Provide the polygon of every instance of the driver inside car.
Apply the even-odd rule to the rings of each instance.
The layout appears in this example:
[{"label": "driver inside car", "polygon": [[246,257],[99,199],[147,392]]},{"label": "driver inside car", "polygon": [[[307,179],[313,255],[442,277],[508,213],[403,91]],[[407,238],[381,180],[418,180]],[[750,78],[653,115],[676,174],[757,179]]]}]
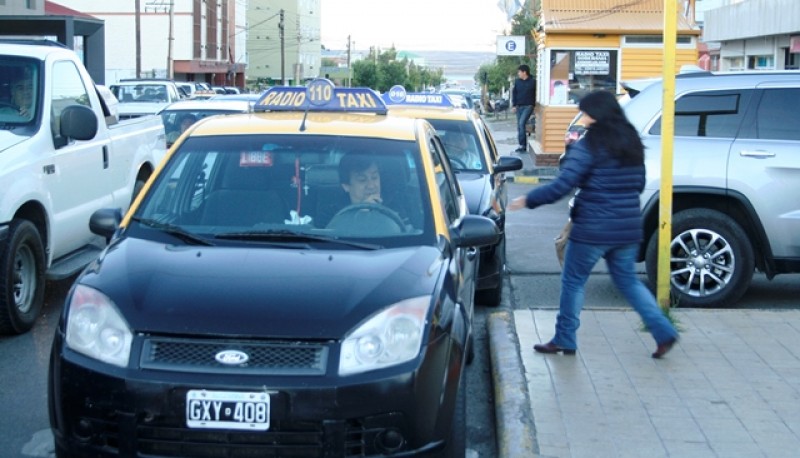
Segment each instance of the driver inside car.
[{"label": "driver inside car", "polygon": [[[475,146],[468,134],[456,131],[447,131],[441,138],[445,148],[446,154],[455,169],[470,169],[475,167],[476,153]],[[480,167],[479,163],[476,167]]]},{"label": "driver inside car", "polygon": [[346,155],[340,160],[339,167],[339,174],[341,185],[345,192],[349,195],[351,204],[373,203],[382,204],[380,171],[376,161],[372,158],[366,156],[352,155]]}]

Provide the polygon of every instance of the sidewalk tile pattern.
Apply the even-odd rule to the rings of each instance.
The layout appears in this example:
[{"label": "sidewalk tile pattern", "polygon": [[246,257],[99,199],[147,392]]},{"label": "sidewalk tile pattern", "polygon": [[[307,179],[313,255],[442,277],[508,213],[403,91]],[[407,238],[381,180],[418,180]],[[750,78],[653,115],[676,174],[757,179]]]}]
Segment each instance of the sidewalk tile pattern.
[{"label": "sidewalk tile pattern", "polygon": [[718,310],[681,310],[674,312],[682,331],[680,343],[661,361],[649,357],[656,345],[636,313],[629,310],[583,310],[577,356],[535,354],[532,344],[548,341],[553,333],[557,310],[514,310],[514,316],[530,398],[540,456],[565,458],[638,457],[800,457],[800,311]]}]

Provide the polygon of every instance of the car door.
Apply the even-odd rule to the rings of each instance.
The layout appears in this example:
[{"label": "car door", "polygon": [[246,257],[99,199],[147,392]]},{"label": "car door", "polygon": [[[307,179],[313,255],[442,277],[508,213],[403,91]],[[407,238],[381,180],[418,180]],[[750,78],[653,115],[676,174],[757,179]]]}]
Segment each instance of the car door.
[{"label": "car door", "polygon": [[51,167],[45,167],[53,177],[51,191],[53,210],[53,220],[51,226],[52,246],[57,250],[52,253],[54,259],[91,241],[94,237],[88,229],[89,218],[94,210],[112,205],[112,197],[108,166],[108,139],[100,133],[92,140],[82,141],[66,139],[59,135],[60,116],[66,106],[77,105],[89,106],[90,100],[89,94],[78,69],[72,61],[58,61],[53,64],[51,77],[52,85],[50,89],[50,125],[53,136],[54,150]]},{"label": "car door", "polygon": [[[451,170],[442,145],[439,139],[431,128],[427,135],[429,147],[435,167],[435,177],[446,222],[451,231],[468,212],[465,198],[461,192],[456,180]],[[475,277],[477,272],[478,250],[474,247],[460,248],[451,243],[452,254],[450,268],[451,276],[457,287],[457,301],[464,307],[471,322],[473,312],[474,303]]]},{"label": "car door", "polygon": [[739,135],[732,146],[728,170],[728,184],[730,189],[741,192],[748,197],[753,208],[758,212],[774,258],[800,258],[800,201],[797,197],[800,193],[800,130],[796,121],[797,109],[800,105],[800,79],[792,84],[769,87],[760,86]]},{"label": "car door", "polygon": [[492,165],[490,168],[493,172],[493,178],[492,182],[493,188],[493,193],[491,203],[494,210],[499,215],[498,226],[502,229],[507,200],[506,177],[504,172],[497,173],[493,171],[493,164],[497,164],[500,156],[493,138],[487,127],[483,122],[479,122],[480,130],[482,131],[488,150],[489,155],[488,159]]}]

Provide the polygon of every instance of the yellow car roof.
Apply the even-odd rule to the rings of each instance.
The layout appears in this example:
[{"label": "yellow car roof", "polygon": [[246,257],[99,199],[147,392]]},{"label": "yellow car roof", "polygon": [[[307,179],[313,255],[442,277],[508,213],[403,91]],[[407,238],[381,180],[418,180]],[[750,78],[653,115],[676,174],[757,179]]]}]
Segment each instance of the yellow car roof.
[{"label": "yellow car roof", "polygon": [[466,121],[477,115],[473,110],[458,108],[428,107],[406,105],[388,106],[388,112],[390,117],[395,116],[399,117],[429,119],[456,120]]},{"label": "yellow car roof", "polygon": [[401,140],[416,140],[415,120],[365,113],[309,112],[304,122],[304,130],[300,131],[304,116],[304,112],[282,111],[231,115],[204,119],[192,127],[190,137],[199,136],[271,134],[322,135],[332,135],[383,138]]}]

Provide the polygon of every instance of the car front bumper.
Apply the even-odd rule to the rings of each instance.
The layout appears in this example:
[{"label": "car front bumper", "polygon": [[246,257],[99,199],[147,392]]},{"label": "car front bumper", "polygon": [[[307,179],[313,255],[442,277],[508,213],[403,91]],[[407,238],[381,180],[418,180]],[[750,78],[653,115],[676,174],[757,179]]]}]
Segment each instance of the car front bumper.
[{"label": "car front bumper", "polygon": [[[187,457],[328,457],[417,456],[441,449],[452,428],[452,415],[461,367],[450,363],[451,339],[442,338],[428,345],[419,365],[409,370],[381,371],[350,377],[328,375],[320,377],[229,375],[113,368],[65,349],[60,334],[54,344],[50,378],[50,416],[58,456]],[[270,428],[266,431],[252,431],[192,428],[187,426],[187,394],[189,390],[252,392],[265,391],[270,394]]]}]

